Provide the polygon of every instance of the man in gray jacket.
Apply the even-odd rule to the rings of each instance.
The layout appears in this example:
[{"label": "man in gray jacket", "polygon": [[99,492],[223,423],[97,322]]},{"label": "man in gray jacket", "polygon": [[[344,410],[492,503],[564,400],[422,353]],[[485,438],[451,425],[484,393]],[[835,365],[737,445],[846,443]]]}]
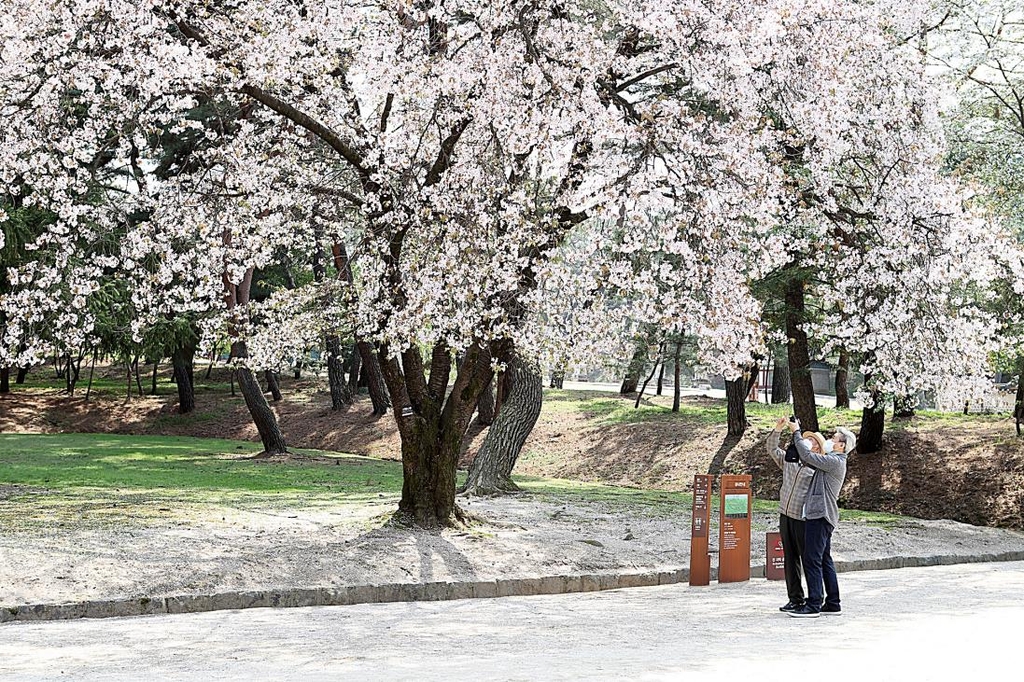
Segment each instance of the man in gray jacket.
[{"label": "man in gray jacket", "polygon": [[832,533],[838,524],[838,499],[847,471],[847,452],[855,448],[855,439],[851,431],[840,428],[831,440],[831,453],[821,452],[826,444],[820,434],[804,433],[814,437],[814,452],[805,439],[797,440],[797,451],[801,461],[815,469],[805,503],[805,542],[802,560],[808,588],[808,597],[804,605],[788,613],[795,617],[817,617],[822,613],[833,615],[841,614],[839,587],[833,561],[830,553]]},{"label": "man in gray jacket", "polygon": [[780,436],[787,424],[794,433],[789,449],[795,454],[798,424],[781,417],[777,421],[767,441],[768,454],[782,471],[783,481],[779,496],[779,528],[783,549],[788,602],[779,611],[790,612],[804,604],[804,592],[802,582],[802,559],[805,533],[803,511],[807,493],[814,470],[810,467],[786,457],[787,452],[779,447]]}]

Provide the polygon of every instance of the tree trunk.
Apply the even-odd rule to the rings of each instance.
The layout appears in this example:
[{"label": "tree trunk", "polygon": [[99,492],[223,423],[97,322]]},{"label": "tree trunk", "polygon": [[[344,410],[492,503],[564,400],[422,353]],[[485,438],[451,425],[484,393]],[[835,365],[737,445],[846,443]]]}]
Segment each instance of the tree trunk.
[{"label": "tree trunk", "polygon": [[192,345],[175,349],[172,356],[173,373],[178,394],[179,414],[189,414],[195,409],[195,399],[193,366],[195,349]]},{"label": "tree trunk", "polygon": [[342,356],[343,348],[339,337],[333,334],[326,337],[326,343],[328,379],[332,406],[332,410],[336,411],[343,409],[352,403],[352,397],[345,373],[344,361]]},{"label": "tree trunk", "polygon": [[401,437],[403,466],[403,487],[398,516],[398,520],[428,528],[450,525],[463,518],[455,503],[456,484],[456,466],[465,434],[480,394],[492,377],[490,361],[493,352],[475,345],[466,350],[466,361],[460,365],[450,393],[447,389],[451,366],[451,356],[444,344],[440,343],[433,348],[429,382],[418,349],[412,348],[402,353],[402,363],[395,357],[388,357],[385,347],[380,349],[377,356],[390,395],[394,402],[394,413]]},{"label": "tree trunk", "polygon": [[383,376],[381,363],[371,344],[364,341],[357,344],[362,363],[367,379],[369,392],[373,406],[372,416],[383,416],[391,406],[391,402],[388,389]]},{"label": "tree trunk", "polygon": [[788,339],[788,355],[794,412],[804,430],[819,431],[810,366],[809,348],[807,336],[801,325],[805,320],[805,283],[795,276],[788,282],[786,292],[786,331]]},{"label": "tree trunk", "polygon": [[789,402],[791,397],[791,390],[789,366],[787,357],[785,352],[776,351],[774,358],[774,369],[772,377],[772,384],[771,388],[772,396],[771,400],[772,404],[784,404]]},{"label": "tree trunk", "polygon": [[353,398],[359,394],[359,382],[361,366],[361,356],[357,344],[353,344],[349,362],[349,370],[348,385],[349,393]]},{"label": "tree trunk", "polygon": [[495,399],[493,387],[494,383],[493,378],[487,385],[481,393],[477,403],[477,422],[483,426],[488,426],[492,425],[495,419]]},{"label": "tree trunk", "polygon": [[[126,360],[127,386],[125,404],[130,402],[132,386],[132,376],[131,365],[130,360]],[[68,393],[73,395],[73,390],[69,383]]]},{"label": "tree trunk", "polygon": [[656,393],[657,396],[663,396],[663,382],[664,378],[665,366],[664,361],[662,361],[659,370],[657,378]]},{"label": "tree trunk", "polygon": [[760,368],[759,363],[755,363],[749,370],[746,376],[746,382],[747,398],[749,402],[750,393],[754,394],[753,402],[757,402],[757,391],[755,387],[758,383],[760,375]]},{"label": "tree trunk", "polygon": [[494,374],[493,380],[495,397],[494,415],[495,419],[499,413],[504,402],[507,389],[506,386],[506,374],[503,370]]},{"label": "tree trunk", "polygon": [[[275,415],[264,395],[258,381],[250,369],[239,363],[231,375],[237,380],[247,407],[259,433],[264,449],[263,455],[283,454],[287,452],[286,444]],[[232,316],[229,325],[229,334],[233,335],[237,333],[239,321],[235,315],[235,306],[245,306],[249,302],[253,273],[251,268],[246,271],[241,283],[233,284],[225,271],[223,278],[225,289],[225,303]],[[230,356],[244,361],[248,356],[247,346],[244,340],[238,339],[231,344]],[[230,245],[231,241],[230,231],[224,231],[224,245]]]},{"label": "tree trunk", "polygon": [[280,382],[276,371],[267,369],[269,370],[265,370],[265,379],[274,402],[279,402],[282,398],[282,394],[280,388]]},{"label": "tree trunk", "polygon": [[[234,374],[251,416],[257,428],[264,450],[263,455],[281,454],[287,452],[286,444],[275,415],[266,399],[261,386],[251,370],[243,365],[239,365],[234,369]],[[239,341],[232,344],[233,356],[243,359],[247,357],[247,350],[244,341]]]},{"label": "tree trunk", "polygon": [[641,387],[634,404],[635,409],[639,407],[639,405],[649,383],[653,377],[657,368],[664,360],[663,356],[665,344],[664,340],[659,346],[658,354],[655,360],[655,365],[651,367],[651,372],[646,378]]},{"label": "tree trunk", "polygon": [[856,448],[857,452],[861,454],[868,454],[877,452],[881,447],[884,430],[885,414],[883,397],[876,392],[872,392],[871,396],[874,403],[873,407],[863,409],[860,431]]},{"label": "tree trunk", "polygon": [[7,366],[0,368],[0,394],[5,394],[10,392],[10,368]]},{"label": "tree trunk", "polygon": [[726,382],[727,414],[728,434],[732,436],[742,435],[747,427],[745,412],[746,397],[748,393],[748,378],[741,376],[735,380]]},{"label": "tree trunk", "polygon": [[[84,357],[84,353],[80,353],[76,362],[69,354],[68,358],[67,379],[67,387],[68,395],[73,396],[78,381],[80,377],[81,362]],[[129,382],[131,381],[131,377],[129,373]]]},{"label": "tree trunk", "polygon": [[850,404],[849,392],[848,388],[850,359],[849,354],[845,349],[841,349],[839,356],[835,379],[836,409],[850,409]]},{"label": "tree trunk", "polygon": [[674,394],[672,411],[678,413],[680,408],[681,386],[681,369],[680,367],[682,343],[677,341],[674,359]]},{"label": "tree trunk", "polygon": [[908,396],[896,396],[894,400],[893,421],[902,420],[908,420],[914,417],[916,406],[916,398]]},{"label": "tree trunk", "polygon": [[85,399],[87,401],[89,400],[91,393],[91,388],[93,383],[94,371],[97,358],[97,351],[93,349],[91,363]]},{"label": "tree trunk", "polygon": [[1018,384],[1015,397],[1014,410],[1015,426],[1018,438],[1022,436],[1022,427],[1024,427],[1024,355],[1020,355],[1017,360]]},{"label": "tree trunk", "polygon": [[493,379],[495,399],[494,404],[494,419],[499,414],[505,399],[507,389],[506,384],[506,373],[503,371],[495,373]]},{"label": "tree trunk", "polygon": [[157,382],[159,363],[159,359],[155,359],[153,363],[153,369],[151,377],[151,390],[150,395],[157,395]]},{"label": "tree trunk", "polygon": [[15,384],[19,385],[23,385],[27,377],[29,370],[29,366],[19,367]]},{"label": "tree trunk", "polygon": [[461,491],[471,495],[492,495],[520,490],[511,479],[511,474],[527,438],[536,423],[542,407],[543,379],[539,365],[523,359],[514,353],[506,371],[507,392],[505,402],[489,431],[481,448],[471,464],[466,484]]},{"label": "tree trunk", "polygon": [[139,368],[139,364],[140,360],[138,356],[135,356],[132,363],[134,375],[137,387],[137,393],[140,398],[143,394],[143,389],[141,383],[141,378]]},{"label": "tree trunk", "polygon": [[209,364],[205,375],[205,379],[208,380],[211,378],[212,370],[219,351],[219,349],[215,346],[211,352],[210,357]]},{"label": "tree trunk", "polygon": [[627,371],[620,388],[620,394],[625,395],[636,392],[646,363],[647,355],[648,351],[646,346],[639,345],[636,349],[632,358],[627,368]]}]

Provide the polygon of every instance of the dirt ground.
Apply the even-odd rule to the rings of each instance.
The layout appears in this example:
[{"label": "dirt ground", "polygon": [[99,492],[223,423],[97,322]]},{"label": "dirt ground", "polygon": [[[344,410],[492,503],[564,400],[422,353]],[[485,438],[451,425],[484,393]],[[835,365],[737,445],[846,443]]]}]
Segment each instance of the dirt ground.
[{"label": "dirt ground", "polygon": [[[481,519],[468,529],[433,532],[393,528],[383,520],[397,507],[397,493],[367,504],[293,508],[169,505],[157,510],[127,510],[118,524],[70,523],[0,527],[0,604],[18,604],[263,589],[530,576],[626,570],[663,570],[689,566],[689,508],[675,513],[597,502],[564,503],[527,496],[491,499],[460,499],[461,506]],[[970,428],[929,424],[892,431],[881,454],[852,458],[844,506],[891,511],[922,518],[878,525],[847,517],[833,539],[833,555],[840,561],[898,556],[975,555],[1024,550],[1024,534],[1018,530],[976,527],[959,521],[1021,529],[1024,453],[1005,424],[990,421]],[[725,439],[724,426],[676,417],[610,425],[570,404],[574,394],[554,394],[527,443],[517,473],[684,491],[695,473],[731,471],[753,473],[757,497],[772,498],[778,489],[778,471],[764,453],[764,434],[752,429],[739,441]],[[69,398],[39,388],[0,397],[0,432],[104,432],[258,439],[239,396],[199,394],[197,413],[186,419],[174,414],[174,395],[137,398],[127,403],[116,397]],[[396,458],[400,447],[393,418],[371,419],[365,395],[344,413],[330,412],[328,394],[315,381],[285,381],[285,398],[274,406],[290,445]],[[763,563],[766,531],[777,529],[776,514],[757,512],[753,520],[752,561]],[[53,491],[0,486],[0,505],[42,503]],[[471,431],[466,460],[479,447],[485,433]]]},{"label": "dirt ground", "polygon": [[[1024,442],[1015,438],[1011,420],[984,419],[970,422],[918,420],[888,428],[881,453],[852,456],[841,502],[846,507],[907,515],[925,519],[950,519],[972,524],[1024,529]],[[765,453],[766,432],[752,427],[739,440],[727,438],[724,425],[683,418],[609,424],[567,404],[563,393],[558,399],[548,401],[515,469],[518,474],[574,479],[648,488],[687,490],[695,473],[752,473],[758,498],[776,498],[781,475]],[[100,432],[211,437],[259,440],[242,400],[222,391],[197,394],[198,411],[187,419],[176,414],[174,396],[164,384],[162,396],[145,396],[126,403],[122,397],[67,398],[54,390],[19,390],[0,398],[0,432]],[[310,379],[283,378],[284,400],[273,404],[289,445],[396,459],[400,457],[400,444],[393,416],[373,419],[368,397],[362,394],[347,411],[331,412],[324,382]],[[467,465],[487,433],[473,425],[467,439],[463,465]],[[600,398],[630,400],[613,393],[578,393],[578,399]],[[683,399],[689,405],[720,405],[718,401],[697,397]],[[860,413],[850,412],[849,427],[858,430]]]},{"label": "dirt ground", "polygon": [[[655,515],[596,502],[565,504],[527,498],[459,499],[462,507],[482,519],[470,528],[429,531],[393,527],[381,521],[397,504],[397,498],[385,497],[374,503],[298,509],[167,506],[161,519],[133,517],[129,506],[122,521],[114,526],[74,523],[28,528],[0,528],[0,606],[217,593],[240,590],[330,587],[367,584],[472,580],[623,571],[672,570],[689,567],[690,509]],[[833,556],[839,561],[908,556],[960,555],[969,556],[1024,551],[1024,532],[977,527],[950,521],[907,520],[878,526],[852,518],[841,523],[833,538]],[[752,521],[751,563],[764,564],[766,531],[778,528],[776,514],[756,512]],[[25,490],[8,489],[0,495],[18,495],[25,504]],[[717,534],[712,532],[711,548],[717,548]]]}]

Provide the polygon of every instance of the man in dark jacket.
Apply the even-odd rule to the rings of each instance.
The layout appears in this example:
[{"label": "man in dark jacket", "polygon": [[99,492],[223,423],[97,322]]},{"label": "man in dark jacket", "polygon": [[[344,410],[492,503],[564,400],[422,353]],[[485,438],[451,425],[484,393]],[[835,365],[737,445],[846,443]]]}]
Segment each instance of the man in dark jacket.
[{"label": "man in dark jacket", "polygon": [[[799,437],[796,433],[799,424],[780,417],[767,441],[768,453],[783,473],[783,481],[779,496],[779,527],[783,550],[788,601],[779,611],[790,612],[804,604],[804,592],[802,582],[802,558],[805,534],[803,510],[814,469],[801,463],[797,454],[795,442]],[[781,433],[788,424],[794,436],[786,451],[779,447]]]},{"label": "man in dark jacket", "polygon": [[842,428],[831,441],[831,453],[825,454],[826,442],[820,434],[804,433],[810,438],[797,440],[797,451],[801,461],[815,469],[808,492],[804,510],[805,522],[805,542],[803,558],[803,565],[808,587],[808,597],[804,605],[790,612],[791,616],[804,618],[817,617],[822,613],[830,615],[840,615],[841,611],[838,581],[830,551],[832,534],[838,523],[838,499],[847,471],[847,449],[852,450],[855,443],[852,432]]}]

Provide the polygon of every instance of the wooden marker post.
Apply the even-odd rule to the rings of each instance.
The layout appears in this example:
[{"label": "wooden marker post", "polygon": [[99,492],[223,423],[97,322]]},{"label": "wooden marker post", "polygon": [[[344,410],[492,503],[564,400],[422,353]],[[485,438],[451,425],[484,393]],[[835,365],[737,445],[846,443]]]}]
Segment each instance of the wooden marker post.
[{"label": "wooden marker post", "polygon": [[781,533],[777,532],[766,532],[766,553],[765,576],[768,580],[785,580],[785,560],[783,547],[781,539]]},{"label": "wooden marker post", "polygon": [[710,563],[709,544],[710,508],[712,475],[694,475],[692,513],[689,586],[705,586],[710,584]]},{"label": "wooden marker post", "polygon": [[747,581],[750,577],[750,552],[752,495],[750,475],[722,475],[720,489],[719,583]]}]

